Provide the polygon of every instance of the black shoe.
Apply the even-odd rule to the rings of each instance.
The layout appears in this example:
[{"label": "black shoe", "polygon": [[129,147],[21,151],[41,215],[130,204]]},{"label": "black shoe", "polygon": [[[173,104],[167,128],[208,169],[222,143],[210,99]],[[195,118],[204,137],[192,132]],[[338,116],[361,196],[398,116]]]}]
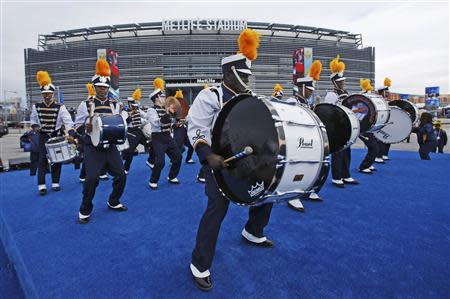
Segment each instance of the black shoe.
[{"label": "black shoe", "polygon": [[345,188],[345,185],[343,184],[338,184],[333,182],[332,184],[338,188]]},{"label": "black shoe", "polygon": [[250,244],[259,247],[270,248],[274,247],[274,242],[268,239],[267,239],[263,242],[258,243],[254,242],[253,242],[249,240],[243,236],[241,237]]},{"label": "black shoe", "polygon": [[126,206],[122,205],[120,207],[116,207],[116,208],[110,205],[109,202],[107,204],[108,208],[114,211],[121,212],[128,211],[128,208]]},{"label": "black shoe", "polygon": [[87,224],[90,220],[90,215],[87,217],[85,217],[81,218],[80,215],[81,217],[81,213],[79,213],[79,218],[78,217],[79,223],[83,224]]},{"label": "black shoe", "polygon": [[45,189],[41,189],[40,191],[39,189],[39,194],[42,196],[47,194],[47,190]]},{"label": "black shoe", "polygon": [[199,278],[192,275],[196,287],[203,291],[209,291],[211,290],[213,286],[212,283],[211,276],[208,276],[204,278]]},{"label": "black shoe", "polygon": [[360,184],[358,183],[360,182],[354,179],[351,181],[346,181],[344,178],[343,180],[344,184],[356,185]]}]

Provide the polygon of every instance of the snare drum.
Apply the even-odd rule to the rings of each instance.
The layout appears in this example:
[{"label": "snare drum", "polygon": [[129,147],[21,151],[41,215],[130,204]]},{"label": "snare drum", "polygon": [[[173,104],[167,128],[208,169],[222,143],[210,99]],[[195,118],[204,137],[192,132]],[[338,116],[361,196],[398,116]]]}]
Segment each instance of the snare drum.
[{"label": "snare drum", "polygon": [[382,128],[378,131],[374,133],[374,137],[384,143],[389,144],[397,143],[401,142],[407,138],[411,133],[413,124],[409,114],[402,109],[398,107],[392,106],[391,109],[389,122]]},{"label": "snare drum", "polygon": [[357,118],[360,122],[360,133],[371,132],[375,132],[382,128],[386,123],[389,120],[390,110],[388,105],[384,98],[379,95],[368,93],[370,94],[354,94],[350,95],[342,100],[341,104],[350,109],[354,112]]},{"label": "snare drum", "polygon": [[314,111],[325,125],[330,147],[330,152],[333,153],[346,149],[354,143],[360,134],[360,124],[354,112],[342,105],[335,105],[327,103],[321,103],[323,104],[318,104],[314,107]]},{"label": "snare drum", "polygon": [[107,115],[99,114],[94,116],[92,121],[93,129],[90,135],[93,146],[104,146],[112,144],[122,144],[126,142],[127,136],[127,127],[126,123],[123,118],[119,115]]},{"label": "snare drum", "polygon": [[230,157],[241,151],[247,146],[252,146],[253,154],[231,164],[228,168],[214,171],[215,179],[223,195],[233,202],[240,205],[256,205],[271,202],[285,201],[313,191],[318,192],[327,178],[329,169],[329,154],[328,141],[325,127],[317,116],[309,109],[295,104],[291,104],[278,101],[272,101],[267,97],[246,95],[242,94],[231,99],[224,105],[216,120],[212,134],[212,146],[213,152],[226,158]]},{"label": "snare drum", "polygon": [[65,137],[62,136],[60,137],[49,138],[45,145],[47,152],[47,157],[50,163],[60,163],[69,161],[73,159],[77,155],[76,146],[69,143]]},{"label": "snare drum", "polygon": [[402,100],[396,100],[388,102],[389,106],[395,106],[400,108],[407,112],[409,115],[413,124],[414,125],[418,124],[420,116],[418,109],[414,104],[408,101]]}]

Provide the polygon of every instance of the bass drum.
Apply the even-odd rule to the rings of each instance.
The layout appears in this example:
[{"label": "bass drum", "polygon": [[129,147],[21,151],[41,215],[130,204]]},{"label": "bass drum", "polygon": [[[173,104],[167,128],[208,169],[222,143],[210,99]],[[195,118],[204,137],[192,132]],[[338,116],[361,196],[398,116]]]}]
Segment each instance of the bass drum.
[{"label": "bass drum", "polygon": [[412,122],[409,114],[401,108],[393,106],[391,107],[390,118],[389,122],[381,129],[374,133],[374,137],[386,144],[390,144],[399,143],[406,139],[411,134],[412,130]]},{"label": "bass drum", "polygon": [[414,125],[418,124],[420,116],[418,109],[414,104],[408,101],[402,100],[396,100],[388,102],[389,106],[395,106],[400,108],[407,112],[409,115],[413,124]]},{"label": "bass drum", "polygon": [[127,139],[127,127],[126,123],[121,115],[113,115],[99,114],[94,116],[92,121],[93,127],[92,131],[90,135],[93,146],[105,146],[113,144],[123,144]]},{"label": "bass drum", "polygon": [[360,133],[370,132],[370,133],[378,131],[380,129],[388,122],[390,114],[390,110],[388,105],[384,98],[379,95],[368,93],[370,94],[354,94],[350,95],[342,100],[341,104],[350,109],[354,112],[356,116],[360,123]]},{"label": "bass drum", "polygon": [[325,125],[329,142],[330,152],[333,153],[346,149],[354,143],[360,134],[360,124],[355,114],[349,109],[341,105],[335,105],[327,103],[321,103],[314,106],[314,111]]},{"label": "bass drum", "polygon": [[290,200],[299,196],[308,194],[313,191],[318,192],[326,180],[329,169],[329,153],[328,142],[325,127],[314,113],[307,108],[292,104],[271,100],[267,97],[246,95],[242,94],[231,99],[224,105],[216,120],[212,134],[212,152],[227,158],[241,151],[247,146],[251,146],[254,154],[233,163],[227,168],[214,172],[214,176],[220,190],[230,201],[240,205],[253,205]]}]

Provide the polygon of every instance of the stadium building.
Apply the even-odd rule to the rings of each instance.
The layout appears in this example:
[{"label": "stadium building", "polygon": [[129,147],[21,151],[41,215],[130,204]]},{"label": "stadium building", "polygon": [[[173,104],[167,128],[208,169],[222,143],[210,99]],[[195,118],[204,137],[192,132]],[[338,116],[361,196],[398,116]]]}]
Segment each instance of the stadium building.
[{"label": "stadium building", "polygon": [[113,50],[118,56],[117,65],[119,73],[120,98],[127,98],[136,87],[142,87],[144,104],[148,101],[148,94],[153,90],[152,83],[154,78],[160,76],[165,79],[169,95],[174,94],[176,89],[182,89],[186,99],[192,103],[197,93],[207,84],[212,85],[219,84],[221,79],[221,57],[237,53],[237,36],[243,28],[251,28],[261,33],[261,41],[257,60],[253,62],[253,75],[250,81],[251,88],[259,94],[270,95],[275,83],[280,83],[285,90],[285,94],[291,95],[293,75],[293,52],[300,48],[312,48],[312,58],[321,60],[323,64],[321,79],[318,83],[316,95],[324,96],[326,91],[331,89],[329,63],[338,53],[346,65],[346,87],[351,92],[360,92],[359,83],[360,78],[375,79],[375,49],[371,47],[363,47],[361,34],[355,34],[344,31],[304,26],[272,23],[250,22],[243,20],[165,20],[161,22],[139,23],[93,27],[56,32],[39,36],[37,49],[24,49],[27,100],[29,104],[40,101],[41,97],[35,77],[37,70],[46,70],[51,74],[52,78],[67,106],[73,107],[86,98],[87,92],[85,86],[94,74],[96,60],[100,52]]}]

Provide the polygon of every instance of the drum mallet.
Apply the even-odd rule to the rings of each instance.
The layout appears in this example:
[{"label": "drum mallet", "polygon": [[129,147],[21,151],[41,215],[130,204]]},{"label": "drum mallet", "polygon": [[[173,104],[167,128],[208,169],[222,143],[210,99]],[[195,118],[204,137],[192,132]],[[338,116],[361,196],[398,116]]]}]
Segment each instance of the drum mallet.
[{"label": "drum mallet", "polygon": [[250,155],[254,152],[253,151],[252,147],[248,146],[246,146],[243,151],[240,152],[224,160],[224,163],[228,163],[232,162],[237,161]]}]

